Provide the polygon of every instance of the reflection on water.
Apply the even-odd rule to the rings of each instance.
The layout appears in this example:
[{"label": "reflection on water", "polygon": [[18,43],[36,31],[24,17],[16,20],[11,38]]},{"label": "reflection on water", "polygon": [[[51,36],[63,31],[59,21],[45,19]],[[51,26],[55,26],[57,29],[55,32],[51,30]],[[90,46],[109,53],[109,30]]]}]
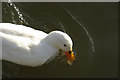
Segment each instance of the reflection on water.
[{"label": "reflection on water", "polygon": [[67,12],[71,15],[74,20],[75,21],[81,26],[82,26],[86,33],[90,41],[90,45],[92,49],[91,48],[92,51],[90,55],[90,59],[94,58],[93,57],[93,53],[95,53],[94,43],[92,39],[92,38],[87,30],[75,17],[66,9]]},{"label": "reflection on water", "polygon": [[[114,69],[111,71],[104,71],[107,69],[105,68],[104,68],[101,70],[106,72],[100,73],[101,69],[101,65],[106,67],[107,66],[111,65],[109,64],[99,63],[95,62],[98,60],[98,62],[102,61],[100,58],[99,61],[95,55],[100,56],[99,58],[101,57],[99,53],[100,52],[96,53],[96,49],[95,47],[96,43],[93,42],[93,40],[95,38],[97,41],[97,37],[92,38],[93,35],[89,35],[93,33],[91,32],[90,34],[89,32],[85,27],[87,27],[82,24],[81,24],[80,20],[75,17],[71,12],[72,12],[72,10],[79,13],[83,12],[73,6],[77,5],[80,9],[81,6],[85,6],[87,4],[87,7],[94,4],[86,3],[85,5],[82,5],[82,3],[39,3],[40,2],[34,3],[25,3],[27,2],[21,3],[13,3],[9,2],[7,3],[3,3],[2,9],[3,7],[3,22],[7,22],[17,24],[22,24],[45,32],[48,33],[51,31],[56,30],[60,30],[65,32],[70,35],[74,43],[74,47],[73,48],[76,53],[77,53],[76,57],[76,61],[74,62],[72,66],[69,66],[66,62],[62,55],[58,55],[54,60],[47,64],[45,64],[42,66],[34,68],[30,67],[27,67],[15,64],[10,62],[4,61],[2,62],[3,70],[3,77],[15,77],[19,78],[30,77],[36,77],[40,78],[45,77],[100,77],[107,77],[105,76],[111,77],[115,77],[116,75],[116,63],[112,63],[110,64],[115,64],[115,66],[110,66],[112,67],[108,70]],[[116,61],[115,56],[113,57],[109,56],[108,55],[109,59]],[[85,17],[86,14],[80,15],[84,17]],[[96,6],[99,8],[101,8],[101,6]],[[88,10],[89,12],[89,8],[85,10],[87,11]],[[114,4],[108,4],[111,6]],[[105,62],[107,60],[103,58]],[[71,11],[68,9],[72,9]],[[93,7],[92,7],[93,9],[95,8]],[[80,7],[78,6],[81,5]],[[94,9],[93,12],[94,14]],[[86,22],[87,24],[87,19]]]}]

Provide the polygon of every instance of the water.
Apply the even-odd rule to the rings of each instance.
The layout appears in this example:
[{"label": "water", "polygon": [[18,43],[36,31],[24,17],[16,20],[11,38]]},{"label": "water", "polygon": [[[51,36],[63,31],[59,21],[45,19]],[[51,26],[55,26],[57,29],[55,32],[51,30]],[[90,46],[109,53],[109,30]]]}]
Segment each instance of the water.
[{"label": "water", "polygon": [[22,24],[36,29],[41,30],[47,33],[54,30],[60,30],[70,35],[74,43],[73,49],[76,53],[76,61],[70,66],[66,63],[64,58],[59,55],[51,62],[42,66],[34,68],[30,67],[27,67],[15,64],[10,62],[4,61],[2,63],[3,71],[3,77],[6,78],[24,78],[29,77],[29,78],[33,77],[37,78],[52,77],[57,77],[57,78],[61,77],[65,77],[74,78],[74,77],[78,78],[101,77],[117,77],[118,66],[117,63],[117,16],[117,3],[38,3],[40,2],[34,3],[30,3],[26,2],[22,3],[9,2],[7,3],[3,3],[2,10],[3,8],[3,22],[7,22],[17,24]]}]

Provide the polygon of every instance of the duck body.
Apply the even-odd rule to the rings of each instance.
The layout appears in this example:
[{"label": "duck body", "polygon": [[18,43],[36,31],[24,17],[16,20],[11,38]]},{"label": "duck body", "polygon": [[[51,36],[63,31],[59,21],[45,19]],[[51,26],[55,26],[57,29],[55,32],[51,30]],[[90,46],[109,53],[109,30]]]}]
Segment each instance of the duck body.
[{"label": "duck body", "polygon": [[0,23],[0,39],[2,39],[2,43],[0,43],[0,45],[3,45],[0,48],[2,48],[2,60],[5,60],[16,63],[17,64],[28,66],[32,66],[33,67],[43,65],[47,60],[51,60],[54,59],[57,54],[59,50],[60,49],[58,49],[54,46],[48,43],[48,40],[45,40],[46,36],[48,36],[48,34],[41,31],[36,30],[32,28],[21,25],[19,25],[8,23]]}]

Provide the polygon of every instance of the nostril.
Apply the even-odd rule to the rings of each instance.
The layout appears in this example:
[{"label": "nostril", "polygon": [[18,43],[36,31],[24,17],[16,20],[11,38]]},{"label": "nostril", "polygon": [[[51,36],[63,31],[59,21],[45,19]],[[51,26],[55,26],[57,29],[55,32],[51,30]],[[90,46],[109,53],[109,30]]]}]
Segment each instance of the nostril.
[{"label": "nostril", "polygon": [[71,51],[69,51],[69,54],[71,54]]}]

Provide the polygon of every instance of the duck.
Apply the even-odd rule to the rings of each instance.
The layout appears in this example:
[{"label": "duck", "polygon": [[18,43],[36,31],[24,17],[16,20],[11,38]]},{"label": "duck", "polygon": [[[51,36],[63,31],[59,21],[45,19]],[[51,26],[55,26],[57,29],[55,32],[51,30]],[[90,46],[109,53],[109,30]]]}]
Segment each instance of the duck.
[{"label": "duck", "polygon": [[68,34],[64,32],[56,30],[54,31],[49,32],[51,33],[46,33],[42,31],[38,30],[35,29],[28,26],[20,25],[21,24],[5,23],[0,23],[0,40],[2,40],[2,42],[0,42],[0,48],[2,51],[0,57],[1,60],[3,60],[11,62],[19,65],[35,67],[37,66],[41,66],[47,62],[48,60],[49,62],[51,61],[55,59],[55,58],[58,54],[61,49],[63,55],[64,53],[67,59],[67,63],[70,65],[72,64],[75,59],[75,54],[72,50],[73,45],[73,41],[72,40]]}]

